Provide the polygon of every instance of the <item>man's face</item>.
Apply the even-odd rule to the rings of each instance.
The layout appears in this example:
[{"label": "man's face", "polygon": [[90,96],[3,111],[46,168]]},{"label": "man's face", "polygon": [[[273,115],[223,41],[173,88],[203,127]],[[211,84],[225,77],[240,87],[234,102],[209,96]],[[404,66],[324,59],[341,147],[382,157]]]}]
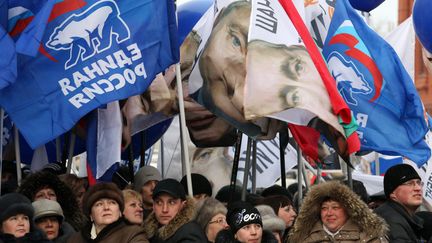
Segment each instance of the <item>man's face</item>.
[{"label": "man's face", "polygon": [[153,200],[152,198],[154,189],[158,181],[154,180],[150,180],[143,185],[141,189],[141,195],[143,200],[143,204],[147,206],[151,206],[153,204]]},{"label": "man's face", "polygon": [[48,240],[52,240],[58,237],[59,233],[60,225],[57,217],[55,216],[51,216],[49,217],[45,217],[40,219],[35,222],[37,227],[41,229],[46,235],[48,239]]},{"label": "man's face", "polygon": [[414,211],[422,204],[422,184],[421,180],[417,179],[413,179],[404,183],[399,186],[390,194],[390,198],[395,201],[398,202],[407,208]]},{"label": "man's face", "polygon": [[167,225],[180,211],[184,206],[186,202],[187,201],[182,201],[181,199],[177,199],[168,194],[160,194],[154,199],[153,208],[154,213],[157,220],[161,225]]},{"label": "man's face", "polygon": [[247,38],[250,14],[250,7],[241,7],[237,9],[233,9],[230,13],[219,19],[214,28],[200,59],[200,68],[203,79],[207,82],[209,92],[211,92],[212,99],[215,105],[229,116],[240,122],[247,123],[243,116],[243,95],[244,81],[246,73],[245,66],[245,58],[247,50]]},{"label": "man's face", "polygon": [[323,224],[324,225],[325,225],[330,232],[336,232],[345,224],[348,219],[348,216],[345,210],[342,205],[338,202],[330,200],[331,201],[326,201],[322,203],[321,208],[321,220]]}]

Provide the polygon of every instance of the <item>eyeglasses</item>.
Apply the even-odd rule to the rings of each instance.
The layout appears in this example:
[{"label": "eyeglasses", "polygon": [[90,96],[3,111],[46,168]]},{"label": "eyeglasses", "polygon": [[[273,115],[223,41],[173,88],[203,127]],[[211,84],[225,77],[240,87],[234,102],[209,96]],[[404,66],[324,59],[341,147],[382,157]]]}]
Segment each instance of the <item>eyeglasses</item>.
[{"label": "eyeglasses", "polygon": [[208,224],[218,223],[219,224],[223,224],[227,223],[225,218],[217,218],[216,220],[212,221],[211,220]]},{"label": "eyeglasses", "polygon": [[420,180],[411,180],[409,181],[408,181],[404,183],[401,184],[404,185],[412,187],[415,187],[417,185],[421,187],[423,187],[424,183]]}]

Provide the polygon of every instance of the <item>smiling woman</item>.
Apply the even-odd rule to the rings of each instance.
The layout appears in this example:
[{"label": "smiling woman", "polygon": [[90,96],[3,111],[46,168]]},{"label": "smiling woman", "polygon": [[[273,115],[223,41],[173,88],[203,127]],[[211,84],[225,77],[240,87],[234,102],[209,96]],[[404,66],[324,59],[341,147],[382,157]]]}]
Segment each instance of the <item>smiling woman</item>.
[{"label": "smiling woman", "polygon": [[90,223],[79,232],[73,235],[67,240],[72,243],[81,242],[112,242],[116,243],[137,242],[148,242],[145,236],[142,228],[137,225],[129,225],[123,220],[122,213],[124,206],[124,201],[122,193],[114,183],[98,183],[90,188],[83,197],[83,212],[88,218]]}]

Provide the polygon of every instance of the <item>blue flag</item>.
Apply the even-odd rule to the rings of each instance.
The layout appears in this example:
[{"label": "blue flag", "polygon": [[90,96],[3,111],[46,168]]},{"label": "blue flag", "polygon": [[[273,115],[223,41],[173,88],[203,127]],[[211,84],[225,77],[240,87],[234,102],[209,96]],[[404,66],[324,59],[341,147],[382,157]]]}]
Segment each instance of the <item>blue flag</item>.
[{"label": "blue flag", "polygon": [[337,1],[336,9],[327,36],[323,50],[323,55],[336,82],[339,91],[353,112],[359,125],[358,131],[361,142],[361,151],[375,151],[389,155],[399,155],[406,156],[420,166],[428,160],[431,152],[424,140],[427,128],[423,106],[413,82],[392,47],[364,23],[363,19],[359,15],[346,0]]},{"label": "blue flag", "polygon": [[17,77],[17,57],[15,49],[15,43],[5,30],[1,24],[0,27],[0,54],[1,52],[0,59],[0,89],[2,89],[15,81]]},{"label": "blue flag", "polygon": [[[17,55],[19,72],[16,82],[0,91],[0,104],[9,114],[31,147],[34,148],[47,142],[68,130],[83,116],[95,108],[112,101],[143,93],[157,74],[179,60],[176,20],[173,0],[148,0],[144,1],[126,0],[121,1],[105,0],[62,0],[54,5],[43,34],[40,47],[36,56]],[[43,9],[42,5],[26,12],[21,10],[26,8],[16,8],[15,15],[9,17],[9,23],[21,23]],[[10,33],[23,33],[23,28],[8,27]]]}]

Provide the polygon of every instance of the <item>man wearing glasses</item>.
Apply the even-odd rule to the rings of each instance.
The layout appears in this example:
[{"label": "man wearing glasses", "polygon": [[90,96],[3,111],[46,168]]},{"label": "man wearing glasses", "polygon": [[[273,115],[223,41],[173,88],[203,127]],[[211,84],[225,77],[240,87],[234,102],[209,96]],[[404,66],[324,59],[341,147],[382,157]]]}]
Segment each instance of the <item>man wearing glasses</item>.
[{"label": "man wearing glasses", "polygon": [[409,242],[423,242],[419,232],[423,227],[423,220],[414,214],[415,212],[422,203],[422,189],[423,183],[420,177],[414,168],[407,164],[399,164],[389,168],[384,175],[384,190],[386,197],[386,202],[375,210],[378,215],[385,219],[389,226],[390,230],[388,234],[389,242],[395,243],[400,242],[408,243]]}]

